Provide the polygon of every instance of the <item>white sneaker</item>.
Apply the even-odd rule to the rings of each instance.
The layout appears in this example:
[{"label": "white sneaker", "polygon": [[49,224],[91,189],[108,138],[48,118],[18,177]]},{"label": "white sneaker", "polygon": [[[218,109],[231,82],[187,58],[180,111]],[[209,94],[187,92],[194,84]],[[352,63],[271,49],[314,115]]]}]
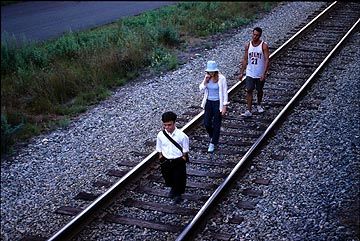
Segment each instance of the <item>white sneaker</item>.
[{"label": "white sneaker", "polygon": [[263,113],[264,111],[263,107],[261,105],[257,105],[257,112],[259,113]]},{"label": "white sneaker", "polygon": [[208,152],[214,152],[215,146],[213,143],[210,143],[208,148]]},{"label": "white sneaker", "polygon": [[245,112],[240,115],[246,117],[251,117],[252,115],[252,113],[248,110],[245,111]]}]

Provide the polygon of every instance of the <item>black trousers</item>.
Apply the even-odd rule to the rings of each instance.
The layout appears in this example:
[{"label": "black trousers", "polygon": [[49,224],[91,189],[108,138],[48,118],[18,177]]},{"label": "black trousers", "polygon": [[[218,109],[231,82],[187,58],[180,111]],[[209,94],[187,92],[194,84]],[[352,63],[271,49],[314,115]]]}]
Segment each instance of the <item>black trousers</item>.
[{"label": "black trousers", "polygon": [[181,157],[176,159],[167,159],[163,157],[161,160],[161,170],[163,177],[165,181],[165,185],[171,187],[175,195],[179,195],[184,193],[185,191],[187,175],[186,174],[186,164],[185,160]]}]

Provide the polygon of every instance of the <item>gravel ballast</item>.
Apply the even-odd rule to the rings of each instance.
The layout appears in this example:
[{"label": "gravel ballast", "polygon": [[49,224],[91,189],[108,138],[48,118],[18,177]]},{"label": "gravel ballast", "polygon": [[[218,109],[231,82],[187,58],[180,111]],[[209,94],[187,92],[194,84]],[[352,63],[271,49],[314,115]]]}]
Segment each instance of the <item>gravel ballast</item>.
[{"label": "gravel ballast", "polygon": [[[359,109],[360,84],[358,74],[360,70],[360,64],[355,61],[349,63],[348,59],[359,59],[360,51],[358,47],[360,43],[360,36],[359,31],[348,40],[347,44],[341,51],[319,75],[309,87],[306,95],[295,108],[276,132],[275,136],[269,139],[265,148],[260,151],[252,161],[248,173],[237,182],[237,188],[232,189],[226,205],[222,205],[217,212],[227,215],[211,219],[207,222],[206,229],[225,233],[230,225],[224,225],[226,218],[241,216],[245,218],[243,222],[230,228],[236,233],[233,240],[264,240],[301,241],[305,240],[324,241],[358,241],[360,233],[359,227],[360,215],[359,197],[360,191],[360,114]],[[250,198],[244,195],[242,191],[249,187],[249,182],[257,179],[263,179],[270,181],[268,185],[251,185],[251,189],[257,189],[263,193],[260,197]],[[256,203],[255,209],[251,211],[239,208],[234,211],[233,207],[240,200]],[[210,234],[206,236],[197,236],[196,240],[213,240]],[[308,103],[315,103],[323,99],[317,108],[307,108]]]},{"label": "gravel ballast", "polygon": [[[73,198],[78,192],[92,189],[92,181],[105,176],[106,170],[114,168],[123,160],[141,161],[142,158],[133,153],[139,152],[150,153],[156,148],[143,144],[149,141],[154,141],[158,132],[161,128],[161,114],[168,110],[175,110],[179,115],[200,104],[202,96],[198,89],[198,85],[202,79],[206,61],[212,59],[217,61],[224,76],[232,76],[239,72],[239,64],[242,57],[244,43],[250,39],[253,27],[260,26],[264,29],[264,38],[270,46],[303,21],[313,12],[325,6],[325,2],[287,2],[281,4],[268,14],[241,29],[232,37],[222,41],[213,49],[201,53],[175,71],[127,84],[114,93],[112,97],[91,109],[74,121],[66,128],[34,138],[7,161],[1,163],[1,240],[18,240],[25,234],[30,234],[48,237],[64,225],[71,217],[56,218],[53,214],[58,207],[75,203]],[[352,206],[358,207],[359,183],[359,100],[359,78],[355,73],[360,73],[358,45],[348,46],[355,57],[347,64],[335,61],[333,70],[328,72],[328,78],[335,78],[327,98],[320,106],[321,113],[307,125],[302,127],[285,159],[280,162],[269,162],[268,171],[278,172],[278,179],[271,182],[279,185],[278,190],[263,201],[274,204],[273,209],[265,209],[266,203],[261,204],[259,214],[239,228],[239,232],[247,231],[248,235],[245,240],[358,240],[348,227],[336,225],[330,222],[336,213],[326,211],[340,208],[348,202],[358,200]],[[308,201],[298,200],[299,194],[286,202],[304,203],[298,207],[299,216],[303,217],[302,223],[292,222],[284,208],[295,203],[284,203],[280,194],[284,191],[281,185],[291,184],[294,176],[302,182],[301,195]],[[300,174],[299,169],[312,169],[314,175]],[[262,238],[255,235],[255,230],[268,234]],[[275,226],[269,223],[278,222],[289,221],[284,224]],[[289,192],[298,193],[295,181],[294,186]],[[315,210],[319,202],[325,209]],[[281,134],[279,139],[274,139],[274,143],[282,143]],[[320,86],[318,92],[329,90]],[[304,168],[298,163],[308,163]],[[359,44],[357,32],[355,43]],[[273,145],[274,152],[279,145]],[[327,239],[326,234],[330,234],[332,238]],[[359,208],[354,215],[359,216]],[[331,172],[334,168],[339,172]],[[323,200],[331,200],[330,204]],[[322,232],[316,233],[321,228]]]}]

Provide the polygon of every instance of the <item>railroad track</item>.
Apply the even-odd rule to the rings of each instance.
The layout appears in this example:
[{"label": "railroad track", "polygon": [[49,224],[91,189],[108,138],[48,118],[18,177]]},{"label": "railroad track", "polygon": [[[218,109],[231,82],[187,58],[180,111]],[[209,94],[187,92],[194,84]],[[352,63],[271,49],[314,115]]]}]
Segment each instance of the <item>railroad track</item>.
[{"label": "railroad track", "polygon": [[[69,216],[69,222],[51,237],[43,239],[54,240],[111,240],[111,231],[120,228],[139,234],[140,239],[124,232],[124,237],[133,240],[186,240],[203,231],[203,225],[209,217],[214,206],[221,201],[235,178],[239,178],[246,170],[246,166],[256,152],[299,98],[333,54],[340,48],[352,31],[358,31],[360,5],[355,3],[343,3],[339,4],[335,2],[309,22],[300,27],[283,45],[271,49],[271,60],[270,75],[265,86],[264,114],[255,114],[250,119],[239,116],[245,105],[245,95],[243,91],[243,81],[238,81],[236,75],[228,78],[230,83],[235,83],[229,90],[230,104],[227,115],[223,120],[220,142],[217,151],[213,154],[206,154],[208,142],[207,134],[201,123],[203,112],[194,111],[185,114],[177,124],[189,135],[191,146],[191,160],[187,167],[188,178],[186,192],[183,196],[185,202],[175,206],[167,196],[169,190],[165,186],[160,173],[155,151],[147,156],[139,163],[124,160],[117,169],[109,170],[106,175],[121,178],[117,181],[99,180],[94,181],[94,190],[80,193],[74,198],[78,200],[78,207],[60,207],[55,213]],[[257,186],[244,190],[244,195],[261,196],[261,191]],[[213,238],[228,240],[234,233],[218,233],[214,231]],[[238,201],[240,208],[255,209],[255,203]],[[253,180],[253,185],[267,185],[270,181],[266,179]],[[243,217],[232,217],[230,222],[234,224],[242,222]]]}]

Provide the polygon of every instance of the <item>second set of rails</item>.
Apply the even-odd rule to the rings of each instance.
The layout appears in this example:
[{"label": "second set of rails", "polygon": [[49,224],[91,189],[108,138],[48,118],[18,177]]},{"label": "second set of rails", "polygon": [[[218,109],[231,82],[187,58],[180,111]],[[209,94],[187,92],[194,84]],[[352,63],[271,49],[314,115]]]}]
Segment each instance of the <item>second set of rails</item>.
[{"label": "second set of rails", "polygon": [[[188,180],[183,204],[174,205],[168,195],[169,189],[165,186],[160,173],[155,151],[139,163],[122,161],[118,170],[109,170],[108,175],[121,178],[116,182],[104,181],[95,182],[97,186],[109,187],[104,193],[95,190],[91,192],[81,192],[76,198],[80,199],[78,207],[60,207],[55,215],[61,214],[70,215],[72,219],[48,240],[111,240],[111,232],[121,227],[139,235],[139,240],[189,240],[197,233],[202,232],[202,226],[216,203],[220,202],[233,180],[245,170],[245,166],[255,152],[259,150],[264,141],[288,112],[332,56],[345,42],[346,38],[358,29],[360,5],[356,3],[340,3],[334,2],[307,23],[281,46],[275,49],[271,48],[270,62],[271,62],[270,72],[265,85],[264,113],[260,114],[255,113],[251,118],[244,118],[239,115],[244,109],[245,104],[244,82],[237,80],[237,76],[228,77],[230,83],[235,83],[229,90],[230,105],[227,114],[223,119],[219,147],[214,154],[206,154],[208,142],[207,133],[201,124],[203,111],[182,119],[191,119],[186,123],[178,123],[189,136],[191,145],[191,159],[187,166]],[[261,195],[261,191],[249,189],[244,191],[251,195]],[[253,182],[261,185],[269,183],[267,179],[258,179]],[[240,223],[244,218],[235,216],[232,221]],[[129,234],[124,233],[124,237],[137,240]],[[230,239],[232,234],[228,233],[223,239]],[[221,240],[221,235],[214,232],[214,236]],[[242,203],[250,209],[252,203]]]}]

